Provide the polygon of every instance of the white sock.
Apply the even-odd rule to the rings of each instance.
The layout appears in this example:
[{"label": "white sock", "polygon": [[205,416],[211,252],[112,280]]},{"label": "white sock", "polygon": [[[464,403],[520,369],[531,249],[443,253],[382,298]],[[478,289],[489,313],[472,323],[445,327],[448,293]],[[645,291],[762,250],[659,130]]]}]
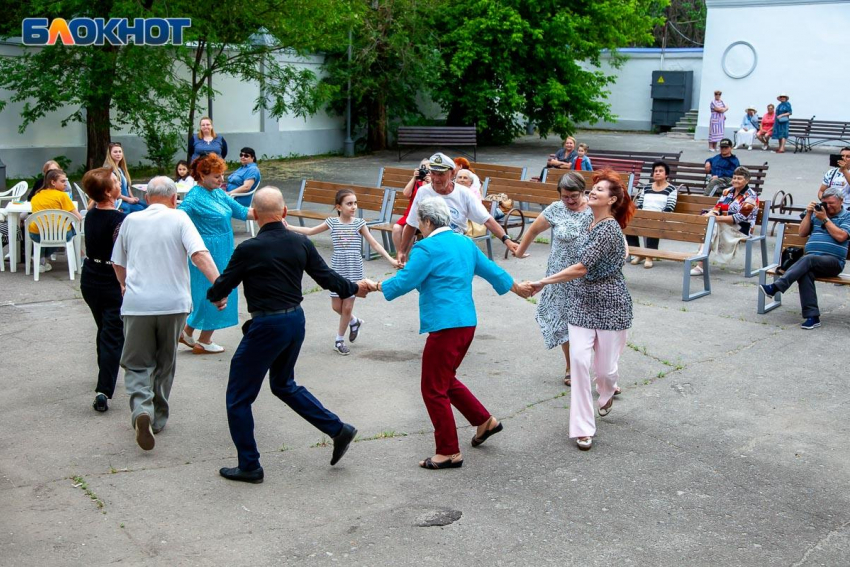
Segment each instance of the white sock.
[{"label": "white sock", "polygon": [[358,318],[352,315],[351,320],[350,318],[349,326],[353,326],[358,323]]},{"label": "white sock", "polygon": [[338,341],[344,341],[344,336],[338,335],[337,335],[335,340]]}]

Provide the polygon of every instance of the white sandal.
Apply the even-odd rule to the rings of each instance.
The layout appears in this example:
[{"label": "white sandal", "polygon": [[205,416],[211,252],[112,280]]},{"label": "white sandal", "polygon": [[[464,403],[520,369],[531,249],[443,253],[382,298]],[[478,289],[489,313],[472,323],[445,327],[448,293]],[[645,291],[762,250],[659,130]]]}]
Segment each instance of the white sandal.
[{"label": "white sandal", "polygon": [[225,348],[215,343],[203,343],[198,340],[195,344],[193,348],[193,354],[216,354],[224,352]]},{"label": "white sandal", "polygon": [[704,274],[703,268],[699,265],[697,265],[691,269],[690,274],[692,276],[700,276]]},{"label": "white sandal", "polygon": [[577,438],[576,441],[578,448],[583,451],[590,450],[592,446],[592,437],[588,437],[584,438]]},{"label": "white sandal", "polygon": [[181,343],[190,348],[194,348],[196,341],[194,338],[186,333],[185,330],[182,330],[179,338],[177,343]]}]

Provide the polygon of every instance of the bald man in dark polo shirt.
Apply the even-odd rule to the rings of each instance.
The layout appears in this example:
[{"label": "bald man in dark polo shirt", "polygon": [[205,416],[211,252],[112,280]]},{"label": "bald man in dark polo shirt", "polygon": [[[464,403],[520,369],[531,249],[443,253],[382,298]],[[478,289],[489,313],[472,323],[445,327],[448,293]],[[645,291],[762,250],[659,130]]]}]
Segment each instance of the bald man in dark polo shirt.
[{"label": "bald man in dark polo shirt", "polygon": [[301,304],[302,275],[306,271],[321,287],[334,291],[342,298],[358,295],[364,298],[371,283],[367,280],[356,283],[347,280],[328,267],[310,240],[301,235],[288,230],[283,222],[287,210],[279,189],[265,186],[254,194],[253,206],[260,229],[256,237],[243,242],[235,250],[228,266],[208,291],[207,298],[220,307],[225,305],[230,291],[242,283],[251,318],[243,327],[244,336],[232,359],[226,396],[229,428],[238,452],[238,468],[220,468],[220,474],[228,479],[254,483],[262,482],[264,475],[253,433],[254,425],[251,407],[259,392],[268,371],[272,392],[302,417],[335,441],[331,465],[337,464],[358,431],[328,410],[305,388],[295,383],[294,369],[305,334],[305,319]]}]

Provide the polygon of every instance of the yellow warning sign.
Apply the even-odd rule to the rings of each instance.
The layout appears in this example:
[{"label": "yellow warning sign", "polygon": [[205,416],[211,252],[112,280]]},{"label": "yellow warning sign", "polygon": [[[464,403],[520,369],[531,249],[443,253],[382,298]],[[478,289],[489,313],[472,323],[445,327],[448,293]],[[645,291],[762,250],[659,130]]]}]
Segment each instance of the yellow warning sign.
[{"label": "yellow warning sign", "polygon": [[661,84],[665,83],[663,76],[659,76],[657,83]]}]

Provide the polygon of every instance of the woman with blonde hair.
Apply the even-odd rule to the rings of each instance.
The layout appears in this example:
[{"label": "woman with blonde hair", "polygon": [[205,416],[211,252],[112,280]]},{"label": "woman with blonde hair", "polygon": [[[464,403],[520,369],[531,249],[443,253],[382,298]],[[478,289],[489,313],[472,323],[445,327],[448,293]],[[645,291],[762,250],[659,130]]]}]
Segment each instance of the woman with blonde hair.
[{"label": "woman with blonde hair", "polygon": [[190,157],[189,162],[192,163],[203,154],[216,154],[222,158],[226,158],[228,150],[226,141],[222,135],[216,133],[213,127],[211,118],[204,116],[200,120],[198,133],[190,137],[188,144],[188,153]]},{"label": "woman with blonde hair", "polygon": [[131,179],[121,143],[115,142],[111,142],[108,146],[108,151],[103,166],[110,168],[119,180],[121,185],[121,193],[120,198],[122,202],[120,210],[126,214],[144,210],[147,206],[145,202],[138,198],[133,196],[130,189],[131,185]]}]

